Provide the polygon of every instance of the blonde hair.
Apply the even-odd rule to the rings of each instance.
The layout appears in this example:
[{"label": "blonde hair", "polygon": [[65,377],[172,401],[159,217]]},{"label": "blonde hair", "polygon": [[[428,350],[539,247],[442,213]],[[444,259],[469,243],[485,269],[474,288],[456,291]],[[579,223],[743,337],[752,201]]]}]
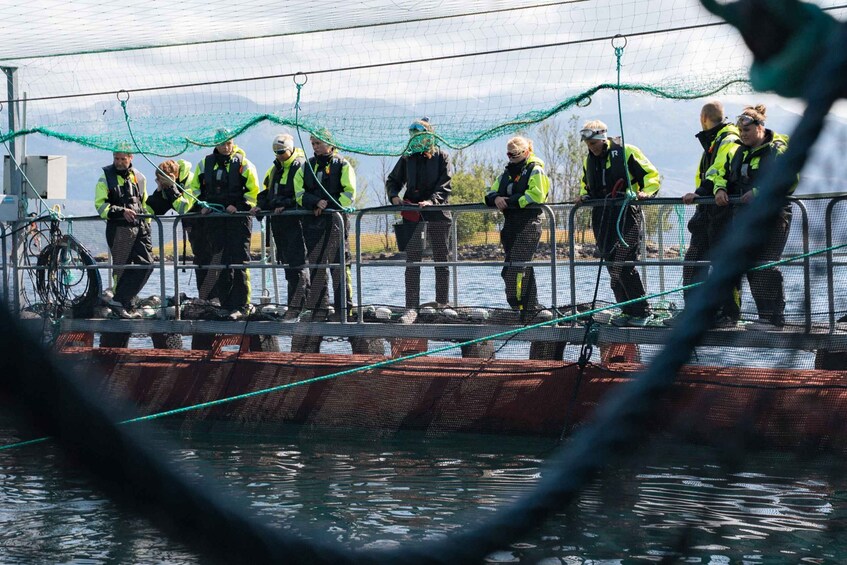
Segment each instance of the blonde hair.
[{"label": "blonde hair", "polygon": [[748,106],[744,108],[741,114],[752,118],[761,124],[764,125],[766,118],[766,109],[765,105],[760,104],[755,106]]},{"label": "blonde hair", "polygon": [[583,125],[582,129],[601,130],[608,131],[608,126],[603,122],[599,120],[589,120]]},{"label": "blonde hair", "polygon": [[533,150],[533,145],[532,140],[522,136],[516,136],[508,140],[507,145],[507,149],[510,148],[523,152],[527,151],[532,152]]},{"label": "blonde hair", "polygon": [[170,177],[174,180],[177,180],[179,176],[179,165],[173,160],[166,160],[159,165],[156,174],[159,176],[166,176]]}]

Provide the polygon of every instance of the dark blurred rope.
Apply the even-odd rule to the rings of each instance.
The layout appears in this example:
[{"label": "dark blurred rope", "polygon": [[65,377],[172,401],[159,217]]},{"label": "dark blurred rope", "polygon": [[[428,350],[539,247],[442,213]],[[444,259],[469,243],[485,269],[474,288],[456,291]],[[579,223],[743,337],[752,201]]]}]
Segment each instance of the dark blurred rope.
[{"label": "dark blurred rope", "polygon": [[806,85],[807,110],[794,132],[789,150],[764,178],[757,205],[747,208],[738,216],[737,237],[728,238],[716,254],[713,273],[692,299],[669,336],[668,343],[646,371],[615,391],[598,409],[592,424],[580,430],[566,447],[550,459],[535,490],[477,528],[437,542],[417,543],[389,551],[351,551],[336,543],[313,541],[325,535],[313,533],[303,537],[270,528],[247,510],[246,505],[224,495],[224,489],[212,479],[197,480],[149,444],[146,426],[115,426],[130,415],[128,409],[119,409],[90,390],[86,382],[53,365],[34,339],[24,333],[5,309],[0,314],[0,390],[14,399],[20,415],[59,440],[61,447],[75,463],[86,468],[106,492],[146,515],[212,559],[236,562],[342,563],[480,563],[488,553],[504,547],[540,526],[552,513],[559,512],[575,500],[584,486],[616,455],[631,450],[646,435],[645,422],[707,330],[721,300],[742,273],[753,266],[767,239],[768,229],[784,204],[786,192],[803,165],[843,84],[838,79],[847,75],[847,28],[840,25]]}]

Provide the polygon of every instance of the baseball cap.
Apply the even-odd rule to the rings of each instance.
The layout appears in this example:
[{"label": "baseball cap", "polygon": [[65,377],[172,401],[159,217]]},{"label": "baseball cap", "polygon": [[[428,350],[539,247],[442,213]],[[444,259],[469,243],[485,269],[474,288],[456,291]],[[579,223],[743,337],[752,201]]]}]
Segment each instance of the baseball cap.
[{"label": "baseball cap", "polygon": [[274,139],[272,145],[272,150],[276,153],[287,151],[293,151],[294,147],[293,137],[288,134],[278,134]]}]

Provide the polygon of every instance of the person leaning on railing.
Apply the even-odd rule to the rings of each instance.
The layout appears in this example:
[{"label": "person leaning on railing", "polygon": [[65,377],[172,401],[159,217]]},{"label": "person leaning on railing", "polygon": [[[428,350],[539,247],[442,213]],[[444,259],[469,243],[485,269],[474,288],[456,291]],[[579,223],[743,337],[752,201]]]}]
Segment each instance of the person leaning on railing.
[{"label": "person leaning on railing", "polygon": [[[112,258],[114,278],[114,296],[107,304],[117,316],[128,319],[140,318],[141,314],[134,309],[134,300],[151,275],[153,262],[151,232],[148,220],[140,219],[139,215],[155,213],[147,204],[146,177],[132,167],[133,155],[124,149],[113,153],[113,163],[105,167],[95,187],[95,206],[99,215],[107,221],[106,237]],[[120,269],[121,265],[147,265],[147,269]]]},{"label": "person leaning on railing", "polygon": [[533,266],[512,266],[511,262],[531,262],[539,244],[542,231],[541,220],[542,209],[530,205],[546,203],[548,195],[550,182],[543,169],[544,162],[533,153],[532,141],[518,135],[507,142],[506,151],[508,162],[502,174],[492,185],[485,197],[485,203],[491,207],[495,207],[503,213],[505,220],[499,236],[505,252],[505,265],[501,272],[508,304],[514,309],[520,311],[523,320],[530,320],[544,307],[538,304],[536,281]]},{"label": "person leaning on railing", "polygon": [[[348,160],[339,155],[335,146],[331,144],[332,137],[329,131],[324,129],[309,137],[315,155],[306,164],[298,169],[294,179],[295,198],[299,206],[314,213],[303,218],[302,223],[309,264],[338,263],[347,267],[331,269],[334,291],[335,310],[340,316],[342,291],[346,293],[346,301],[348,308],[352,305],[352,277],[349,266],[351,259],[349,246],[345,245],[345,253],[342,258],[340,251],[341,238],[348,239],[349,223],[346,213],[341,215],[341,226],[333,215],[324,211],[352,208],[356,194],[356,179],[355,170]],[[328,312],[328,288],[325,268],[313,268],[310,272],[310,288],[306,302],[306,307],[325,317]]]},{"label": "person leaning on railing", "polygon": [[[425,237],[429,238],[432,249],[433,261],[438,262],[447,262],[452,216],[448,210],[423,210],[430,206],[447,204],[451,193],[452,168],[448,154],[438,147],[433,128],[427,117],[413,121],[409,128],[410,139],[407,151],[398,161],[386,179],[386,192],[392,204],[418,206],[421,211],[409,210],[401,212],[402,221],[397,232],[398,246],[402,251],[405,243],[406,262],[420,262],[423,256]],[[407,266],[405,272],[405,307],[416,308],[420,305],[420,266]],[[435,301],[439,307],[447,306],[449,299],[449,268],[445,265],[435,266]]]},{"label": "person leaning on railing", "polygon": [[[787,149],[789,139],[787,135],[776,133],[765,127],[766,109],[765,105],[747,106],[737,119],[741,143],[730,164],[729,180],[725,190],[718,190],[715,197],[716,205],[723,207],[729,206],[729,197],[740,196],[743,204],[753,203],[758,190],[757,184],[764,172],[780,159]],[[783,275],[777,266],[748,271],[746,276],[758,311],[758,320],[746,328],[754,330],[781,330],[785,323],[785,300]],[[764,263],[780,260],[789,235],[792,216],[791,204],[786,203],[780,215],[771,227],[767,243],[764,250],[758,259]],[[796,182],[790,188],[791,194],[796,187]]]},{"label": "person leaning on railing", "polygon": [[[696,197],[713,197],[718,190],[725,190],[728,181],[731,160],[740,145],[738,128],[724,117],[724,106],[718,101],[710,101],[702,107],[700,115],[701,130],[696,136],[703,149],[695,179],[695,191],[684,195],[682,199],[685,204],[692,204]],[[728,229],[732,213],[730,208],[698,203],[695,212],[687,226],[691,236],[684,260],[688,262],[704,262],[712,259],[711,254]],[[716,316],[715,327],[734,327],[739,320],[740,310],[740,289],[736,287]],[[683,270],[683,286],[705,280],[709,270],[708,265],[684,265]],[[687,303],[694,289],[686,289],[683,294]],[[673,325],[674,318],[665,321],[666,325]]]},{"label": "person leaning on railing", "polygon": [[[185,214],[190,207],[189,203],[182,195],[193,179],[192,165],[189,161],[181,160],[167,160],[159,164],[155,177],[157,188],[148,200],[148,204],[152,207],[157,215],[162,215],[172,208],[179,215]],[[191,247],[194,265],[209,264],[211,260],[211,249],[207,238],[203,232],[203,221],[189,216],[182,218],[181,224]],[[198,291],[202,288],[206,270],[195,270],[195,280]],[[183,239],[182,256],[186,256],[185,239]],[[176,261],[179,257],[175,252]]]},{"label": "person leaning on railing", "polygon": [[[202,235],[208,247],[209,257],[201,257],[200,270],[209,265],[242,265],[250,262],[250,253],[252,218],[247,216],[232,216],[238,212],[249,212],[255,205],[258,192],[258,181],[255,167],[247,158],[245,152],[235,144],[228,131],[220,129],[216,136],[218,142],[213,151],[197,164],[193,178],[187,190],[189,197],[182,196],[195,212],[198,208],[203,218],[198,218],[197,222],[203,222]],[[229,311],[228,320],[238,320],[253,313],[253,308],[249,301],[250,295],[250,275],[248,269],[234,269],[226,267],[221,269],[207,270],[203,276],[199,294],[201,299],[208,300],[214,297],[220,300],[221,307]]]},{"label": "person leaning on railing", "polygon": [[[599,256],[606,260],[612,290],[618,303],[644,297],[646,293],[640,277],[632,262],[637,258],[641,234],[641,218],[637,207],[628,204],[621,217],[621,203],[619,199],[626,195],[628,174],[636,199],[645,199],[654,196],[660,188],[659,172],[638,148],[628,144],[623,148],[619,140],[608,138],[606,124],[598,120],[586,122],[579,134],[589,150],[584,162],[580,193],[576,200],[577,204],[589,199],[603,201],[603,205],[593,207],[591,223]],[[649,305],[645,299],[622,307],[622,314],[612,318],[611,323],[618,326],[642,327],[651,324],[652,318]],[[610,203],[608,199],[618,199]],[[627,245],[620,241],[621,236]]]},{"label": "person leaning on railing", "polygon": [[[290,316],[298,314],[303,308],[309,288],[309,272],[306,266],[306,251],[301,216],[295,215],[275,216],[268,218],[268,227],[274,239],[276,250],[276,261],[285,266],[285,275],[287,283],[287,304]],[[257,204],[250,212],[254,214],[261,211],[279,214],[287,210],[292,211],[297,209],[294,184],[296,174],[305,162],[305,154],[301,148],[295,148],[293,136],[289,134],[280,134],[273,139],[272,146],[275,156],[272,166],[266,172],[263,183],[264,189],[258,195]]]}]

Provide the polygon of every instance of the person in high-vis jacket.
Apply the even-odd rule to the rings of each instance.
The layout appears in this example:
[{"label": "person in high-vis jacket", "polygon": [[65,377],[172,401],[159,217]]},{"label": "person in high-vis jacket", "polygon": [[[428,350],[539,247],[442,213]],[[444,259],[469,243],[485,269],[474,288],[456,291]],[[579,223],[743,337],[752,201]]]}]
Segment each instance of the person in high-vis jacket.
[{"label": "person in high-vis jacket", "polygon": [[[235,144],[231,138],[217,144],[213,152],[198,163],[191,181],[181,203],[177,207],[177,212],[191,205],[195,212],[199,207],[200,217],[196,218],[196,225],[202,224],[201,230],[209,255],[200,258],[198,273],[199,294],[201,299],[218,298],[222,308],[230,311],[228,319],[237,320],[251,314],[253,309],[250,303],[250,274],[246,268],[231,268],[230,265],[242,265],[250,262],[250,250],[252,218],[247,215],[232,215],[241,212],[248,212],[257,204],[258,182],[255,166],[247,159],[245,152]],[[207,269],[207,265],[223,265],[224,268]],[[223,140],[228,134],[222,131],[218,137]]]},{"label": "person in high-vis jacket", "polygon": [[[627,194],[627,176],[636,199],[650,198],[658,192],[660,185],[659,173],[638,147],[628,144],[624,148],[617,139],[609,138],[607,125],[598,120],[586,122],[579,135],[586,144],[589,152],[584,161],[580,193],[576,200],[577,204],[589,199],[602,204],[592,208],[592,228],[599,255],[607,264],[612,291],[618,303],[645,297],[645,289],[637,270],[631,262],[637,258],[642,226],[638,207],[629,204],[621,217],[622,198]],[[622,314],[611,319],[611,323],[618,326],[642,327],[651,323],[652,319],[649,305],[645,299],[621,307]],[[625,243],[620,242],[619,231]]]},{"label": "person in high-vis jacket", "polygon": [[[718,206],[727,207],[731,196],[740,196],[742,204],[753,203],[762,177],[787,150],[789,138],[765,127],[766,108],[763,104],[752,107],[746,107],[736,120],[740,133],[741,145],[732,158],[728,182],[725,189],[716,190],[715,201]],[[747,329],[777,331],[782,329],[785,323],[785,301],[783,276],[778,267],[773,266],[768,268],[748,271],[746,275],[758,312],[758,320],[746,326]],[[791,205],[786,202],[779,217],[770,228],[766,247],[758,259],[762,264],[780,260],[788,239],[792,216]],[[796,181],[789,190],[791,194],[796,187]]]},{"label": "person in high-vis jacket", "polygon": [[287,306],[292,314],[299,313],[303,308],[310,285],[309,272],[306,266],[306,251],[300,215],[277,215],[287,210],[292,212],[298,208],[295,196],[294,183],[295,176],[305,162],[305,155],[302,149],[294,147],[293,137],[289,134],[280,134],[273,139],[272,148],[275,154],[274,162],[265,175],[263,183],[264,189],[258,194],[257,205],[250,211],[255,214],[260,211],[275,214],[268,219],[269,228],[274,239],[277,262],[286,266],[285,273],[287,284]]},{"label": "person in high-vis jacket", "polygon": [[[352,304],[352,277],[349,265],[351,257],[347,243],[349,226],[346,214],[332,213],[352,207],[356,196],[356,179],[355,170],[348,160],[339,155],[335,146],[331,145],[331,135],[327,130],[320,130],[319,137],[312,135],[310,139],[314,155],[297,172],[294,179],[295,196],[298,206],[313,213],[303,217],[302,223],[307,252],[307,260],[310,265],[333,263],[339,265],[330,269],[333,282],[335,311],[341,316],[343,295],[348,309]],[[328,291],[326,267],[310,269],[310,287],[305,306],[313,312],[313,317],[326,316],[328,312]],[[345,252],[343,257],[340,252],[341,237],[345,243]]]},{"label": "person in high-vis jacket", "polygon": [[[163,215],[171,209],[184,216],[180,221],[184,234],[182,249],[183,258],[188,254],[185,244],[185,236],[191,248],[193,264],[198,265],[208,264],[211,260],[211,250],[208,239],[203,235],[203,221],[185,215],[187,210],[191,208],[189,199],[183,197],[194,176],[191,162],[179,158],[179,160],[166,160],[158,165],[155,178],[157,186],[156,191],[148,198],[148,203],[158,215]],[[195,279],[198,292],[202,287],[206,271],[197,269],[195,273]]]},{"label": "person in high-vis jacket", "polygon": [[[718,190],[726,190],[731,160],[740,145],[738,128],[724,117],[724,106],[718,101],[710,101],[702,107],[700,117],[701,130],[696,136],[703,149],[695,179],[695,191],[684,195],[682,199],[685,204],[691,204],[696,197],[713,197]],[[716,206],[712,204],[698,204],[692,217],[688,223],[688,229],[691,234],[689,245],[684,258],[685,262],[705,262],[710,260],[712,250],[716,249],[721,238],[727,233],[733,212],[729,208]],[[738,321],[740,298],[740,289],[734,289],[716,318],[715,327],[733,327]],[[683,270],[683,286],[705,280],[709,270],[708,265],[684,265]],[[685,289],[684,295],[687,302],[694,289]]]},{"label": "person in high-vis jacket", "polygon": [[[146,179],[143,174],[132,167],[133,154],[126,152],[113,152],[113,164],[105,166],[95,188],[95,206],[99,215],[107,221],[106,237],[112,258],[114,278],[114,297],[108,303],[115,314],[122,318],[140,318],[141,314],[134,310],[134,300],[151,275],[153,262],[151,232],[148,221],[138,216],[155,213],[147,204]],[[144,269],[120,269],[121,265],[145,265]]]},{"label": "person in high-vis jacket", "polygon": [[[417,263],[422,261],[425,239],[429,239],[432,249],[433,262],[444,262],[448,261],[448,251],[452,220],[451,212],[430,208],[431,206],[447,204],[451,191],[452,168],[448,154],[437,146],[432,125],[424,118],[413,122],[409,128],[410,140],[407,151],[398,161],[387,177],[385,188],[391,203],[395,205],[417,205],[421,211],[401,211],[402,223],[400,236],[408,239],[405,249],[407,263]],[[407,266],[405,270],[405,307],[416,308],[420,305],[420,266]],[[445,265],[435,266],[435,302],[442,307],[449,303],[449,268]]]},{"label": "person in high-vis jacket", "polygon": [[520,311],[523,320],[531,320],[543,307],[538,304],[536,280],[532,266],[513,266],[511,262],[520,263],[531,262],[538,247],[542,231],[541,218],[542,210],[533,205],[544,204],[547,200],[550,182],[543,168],[544,162],[534,154],[531,140],[517,135],[507,142],[506,151],[508,162],[502,174],[493,184],[484,201],[488,206],[495,207],[503,213],[505,220],[499,236],[505,252],[505,265],[501,272],[508,304],[514,309]]}]

